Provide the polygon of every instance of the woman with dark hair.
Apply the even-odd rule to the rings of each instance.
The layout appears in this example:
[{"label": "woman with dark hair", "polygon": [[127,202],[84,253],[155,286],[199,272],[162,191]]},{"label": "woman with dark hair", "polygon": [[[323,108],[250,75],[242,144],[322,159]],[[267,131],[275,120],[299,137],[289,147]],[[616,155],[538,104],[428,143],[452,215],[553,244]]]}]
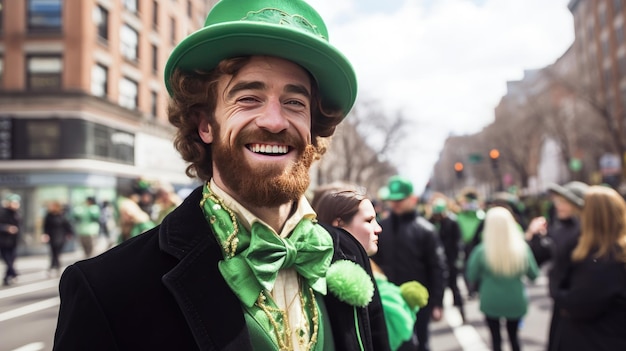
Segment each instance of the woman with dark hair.
[{"label": "woman with dark hair", "polygon": [[581,235],[571,255],[572,264],[568,276],[560,282],[558,290],[554,294],[555,301],[560,308],[558,312],[561,317],[561,333],[567,336],[560,339],[558,350],[626,350],[626,285],[626,204],[621,196],[611,188],[599,186],[591,186],[586,193],[584,205],[581,215]]},{"label": "woman with dark hair", "polygon": [[[332,225],[347,238],[353,237],[363,248],[369,257],[373,255],[378,251],[378,236],[382,229],[376,220],[376,212],[371,201],[367,196],[363,188],[351,184],[341,183],[333,183],[321,187],[316,190],[312,203],[318,219],[323,224]],[[428,292],[422,285],[414,281],[406,283],[399,287],[388,281],[381,269],[374,261],[370,260],[371,265],[382,302],[391,350],[397,350],[401,344],[411,338],[418,308],[427,304]]]}]

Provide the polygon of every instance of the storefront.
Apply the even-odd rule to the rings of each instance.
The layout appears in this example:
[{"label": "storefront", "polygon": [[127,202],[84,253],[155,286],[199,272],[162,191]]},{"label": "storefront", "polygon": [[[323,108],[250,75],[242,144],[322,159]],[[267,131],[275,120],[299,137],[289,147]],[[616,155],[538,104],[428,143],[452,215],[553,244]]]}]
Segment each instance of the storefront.
[{"label": "storefront", "polygon": [[184,174],[185,165],[169,139],[141,132],[133,132],[77,118],[22,118],[0,117],[0,195],[3,199],[8,193],[16,193],[22,197],[21,213],[23,218],[21,254],[42,248],[40,241],[47,202],[55,200],[70,208],[85,201],[87,197],[93,196],[100,205],[104,201],[115,202],[119,196],[127,196],[137,178],[168,182],[177,188],[193,186],[192,181]]}]

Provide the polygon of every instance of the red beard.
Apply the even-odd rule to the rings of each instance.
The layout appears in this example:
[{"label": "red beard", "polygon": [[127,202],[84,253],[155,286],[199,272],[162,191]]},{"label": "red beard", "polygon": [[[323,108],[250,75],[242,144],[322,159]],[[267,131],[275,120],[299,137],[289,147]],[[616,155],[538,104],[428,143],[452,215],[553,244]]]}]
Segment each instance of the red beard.
[{"label": "red beard", "polygon": [[[303,140],[286,132],[275,134],[262,130],[248,131],[243,131],[236,138],[234,148],[219,138],[219,128],[213,125],[214,135],[214,141],[212,145],[212,155],[215,167],[219,173],[224,185],[234,192],[235,198],[243,204],[258,207],[274,207],[299,200],[304,194],[310,183],[309,170],[314,160],[319,156],[316,149],[313,145],[305,144]],[[252,167],[244,157],[245,145],[252,140],[256,142],[275,142],[293,146],[298,154],[297,161],[284,168],[271,164]]]}]

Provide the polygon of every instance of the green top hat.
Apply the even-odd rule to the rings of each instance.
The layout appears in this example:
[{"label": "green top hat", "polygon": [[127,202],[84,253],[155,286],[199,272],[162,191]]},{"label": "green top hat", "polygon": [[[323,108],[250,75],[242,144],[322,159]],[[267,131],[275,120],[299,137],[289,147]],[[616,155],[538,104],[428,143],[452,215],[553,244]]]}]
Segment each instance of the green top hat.
[{"label": "green top hat", "polygon": [[356,75],[348,59],[329,43],[327,29],[321,17],[312,7],[302,0],[222,0],[215,5],[208,15],[204,27],[186,37],[173,50],[166,64],[164,78],[168,93],[173,94],[169,80],[176,68],[186,72],[213,70],[222,59],[241,56],[258,55],[276,56],[295,62],[310,72],[317,82],[322,99],[326,104],[335,108],[341,108],[345,117],[355,102],[357,91]]},{"label": "green top hat", "polygon": [[399,176],[394,176],[389,179],[387,187],[388,191],[384,200],[395,201],[402,200],[412,195],[413,193],[413,186],[410,180]]}]

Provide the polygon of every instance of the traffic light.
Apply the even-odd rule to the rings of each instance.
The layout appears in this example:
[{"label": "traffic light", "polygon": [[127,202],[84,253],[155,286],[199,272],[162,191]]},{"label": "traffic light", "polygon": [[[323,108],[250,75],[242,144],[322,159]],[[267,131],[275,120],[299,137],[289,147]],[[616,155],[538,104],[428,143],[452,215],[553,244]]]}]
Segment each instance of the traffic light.
[{"label": "traffic light", "polygon": [[497,170],[499,165],[498,162],[500,155],[500,154],[499,150],[494,148],[489,151],[489,156],[491,160],[491,163],[492,169]]},{"label": "traffic light", "polygon": [[456,162],[454,165],[454,169],[456,173],[457,178],[459,179],[463,178],[463,174],[464,166],[462,162]]}]

